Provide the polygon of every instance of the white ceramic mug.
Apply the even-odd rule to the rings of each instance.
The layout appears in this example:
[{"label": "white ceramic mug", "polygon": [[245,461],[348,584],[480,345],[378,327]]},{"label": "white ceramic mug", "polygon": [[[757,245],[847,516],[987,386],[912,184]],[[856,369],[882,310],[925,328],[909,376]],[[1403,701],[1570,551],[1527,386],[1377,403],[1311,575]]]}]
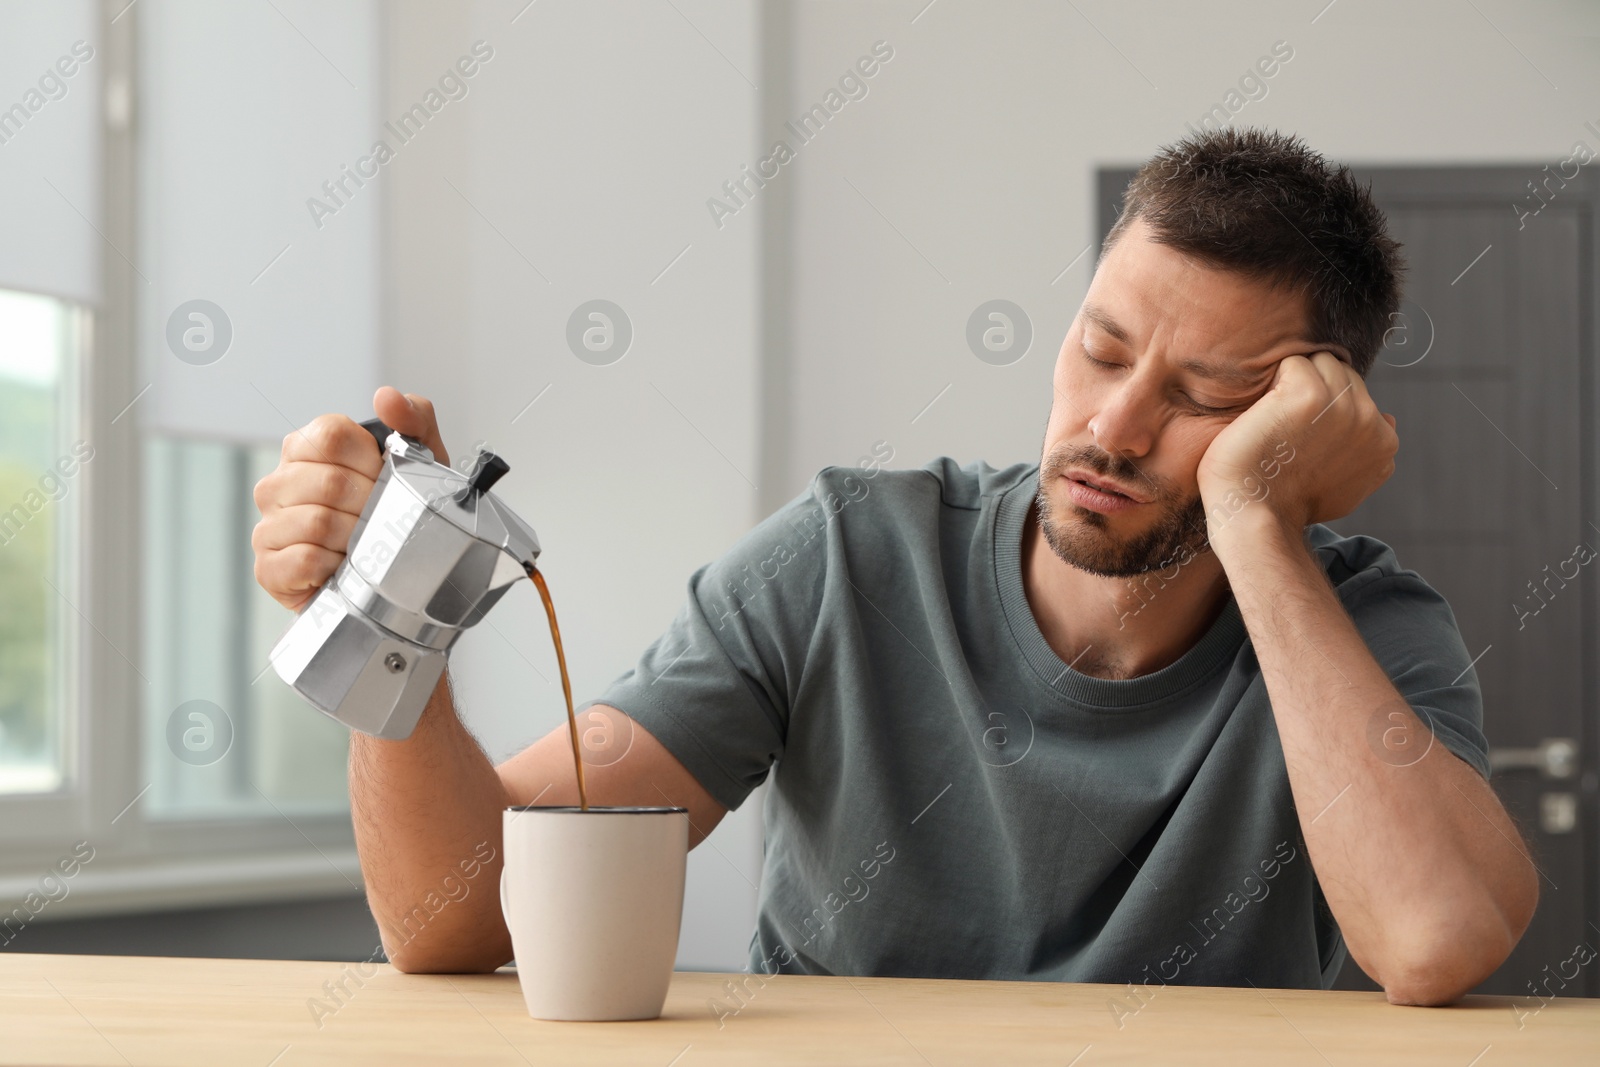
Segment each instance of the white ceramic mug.
[{"label": "white ceramic mug", "polygon": [[527,807],[508,807],[503,813],[504,866],[501,878],[502,909],[510,932],[521,987],[529,1015],[544,1020],[603,1021],[654,1019],[660,1015],[670,983],[681,924],[688,842],[687,810],[680,807]]}]

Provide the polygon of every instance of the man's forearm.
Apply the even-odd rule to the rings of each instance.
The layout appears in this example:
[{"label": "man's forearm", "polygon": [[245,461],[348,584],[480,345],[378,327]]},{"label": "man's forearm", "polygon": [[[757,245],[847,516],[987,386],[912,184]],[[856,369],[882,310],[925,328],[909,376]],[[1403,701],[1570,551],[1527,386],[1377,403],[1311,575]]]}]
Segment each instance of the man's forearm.
[{"label": "man's forearm", "polygon": [[[1498,967],[1524,929],[1537,898],[1537,878],[1516,830],[1491,789],[1476,772],[1433,738],[1376,662],[1298,530],[1288,529],[1266,508],[1237,516],[1212,538],[1252,640],[1268,691],[1306,844],[1321,885],[1354,957],[1400,1002],[1437,1003],[1453,999]],[[1376,728],[1406,731],[1426,755],[1414,762],[1385,761],[1370,742]]]},{"label": "man's forearm", "polygon": [[477,971],[493,969],[511,958],[511,945],[500,911],[498,883],[503,862],[501,820],[508,798],[493,765],[454,712],[447,676],[442,677],[411,737],[397,742],[354,733],[351,740],[349,779],[355,833],[369,900],[390,961],[405,971]]}]

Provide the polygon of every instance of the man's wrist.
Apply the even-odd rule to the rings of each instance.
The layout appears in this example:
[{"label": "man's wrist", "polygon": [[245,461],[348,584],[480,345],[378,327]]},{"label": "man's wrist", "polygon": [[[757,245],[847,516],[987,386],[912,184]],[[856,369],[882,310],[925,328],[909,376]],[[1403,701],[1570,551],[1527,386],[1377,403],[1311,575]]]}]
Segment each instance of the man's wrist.
[{"label": "man's wrist", "polygon": [[1292,556],[1298,554],[1310,559],[1310,552],[1304,540],[1304,528],[1260,502],[1253,502],[1235,513],[1209,524],[1209,542],[1219,561],[1228,572],[1240,564],[1260,560],[1269,556]]}]

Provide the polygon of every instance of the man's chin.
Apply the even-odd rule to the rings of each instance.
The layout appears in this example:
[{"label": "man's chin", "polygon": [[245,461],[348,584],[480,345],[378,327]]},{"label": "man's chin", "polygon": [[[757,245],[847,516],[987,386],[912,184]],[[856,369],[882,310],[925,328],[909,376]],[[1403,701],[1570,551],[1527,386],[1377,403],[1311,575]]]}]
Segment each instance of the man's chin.
[{"label": "man's chin", "polygon": [[1206,549],[1202,512],[1197,516],[1192,508],[1175,514],[1169,510],[1164,516],[1135,525],[1131,516],[1106,515],[1083,508],[1068,500],[1057,501],[1041,494],[1038,522],[1045,538],[1055,555],[1069,565],[1102,578],[1132,578],[1189,561]]},{"label": "man's chin", "polygon": [[1148,572],[1152,568],[1146,565],[1146,561],[1129,552],[1133,545],[1101,528],[1070,519],[1045,530],[1045,536],[1055,555],[1067,564],[1098,577],[1111,578],[1132,578]]}]

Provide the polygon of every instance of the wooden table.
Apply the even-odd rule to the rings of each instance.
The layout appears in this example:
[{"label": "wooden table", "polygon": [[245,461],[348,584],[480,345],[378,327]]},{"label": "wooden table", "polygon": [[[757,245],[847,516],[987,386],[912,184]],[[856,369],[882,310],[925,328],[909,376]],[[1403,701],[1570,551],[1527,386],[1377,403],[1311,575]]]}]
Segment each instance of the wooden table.
[{"label": "wooden table", "polygon": [[1121,987],[1075,984],[786,977],[751,982],[740,1009],[724,985],[742,975],[677,973],[662,1019],[646,1023],[544,1023],[526,1017],[513,971],[473,976],[409,976],[382,964],[0,954],[0,1063],[294,1067],[310,1064],[589,1064],[694,1067],[710,1064],[1049,1064],[1055,1067],[1137,1063],[1374,1065],[1387,1064],[1498,1067],[1509,1064],[1600,1064],[1600,1000],[1473,997],[1449,1009],[1399,1008],[1370,993],[1171,987],[1157,989],[1142,1006]]}]

